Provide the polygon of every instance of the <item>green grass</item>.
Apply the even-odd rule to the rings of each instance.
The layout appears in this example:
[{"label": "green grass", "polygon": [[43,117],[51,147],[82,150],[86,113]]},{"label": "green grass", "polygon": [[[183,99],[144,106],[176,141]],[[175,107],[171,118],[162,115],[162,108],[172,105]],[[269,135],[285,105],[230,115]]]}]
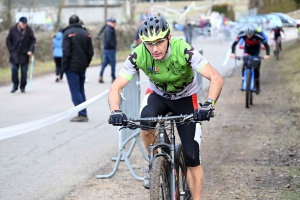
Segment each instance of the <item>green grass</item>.
[{"label": "green grass", "polygon": [[[34,72],[33,71],[34,76],[44,75],[45,74],[54,73],[55,69],[55,65],[54,61],[49,61],[45,62],[35,61]],[[0,68],[0,86],[1,86],[5,85],[11,81],[11,68],[9,67],[5,67],[7,68]],[[125,50],[127,51],[118,51],[117,54],[117,62],[124,62],[127,57],[130,53],[130,50]],[[100,65],[101,61],[100,59],[100,55],[94,55],[93,59],[91,62],[90,66],[93,66]],[[28,72],[28,76],[30,72],[30,70],[29,69]]]}]

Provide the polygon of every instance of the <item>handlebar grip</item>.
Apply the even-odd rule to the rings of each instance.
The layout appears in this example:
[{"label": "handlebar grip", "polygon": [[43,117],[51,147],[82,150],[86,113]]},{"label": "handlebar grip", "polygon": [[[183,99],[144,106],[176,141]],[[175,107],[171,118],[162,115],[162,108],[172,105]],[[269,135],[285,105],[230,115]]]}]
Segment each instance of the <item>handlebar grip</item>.
[{"label": "handlebar grip", "polygon": [[211,112],[209,117],[214,117],[214,112]]},{"label": "handlebar grip", "polygon": [[113,124],[113,122],[111,118],[109,118],[108,121],[109,124]]}]

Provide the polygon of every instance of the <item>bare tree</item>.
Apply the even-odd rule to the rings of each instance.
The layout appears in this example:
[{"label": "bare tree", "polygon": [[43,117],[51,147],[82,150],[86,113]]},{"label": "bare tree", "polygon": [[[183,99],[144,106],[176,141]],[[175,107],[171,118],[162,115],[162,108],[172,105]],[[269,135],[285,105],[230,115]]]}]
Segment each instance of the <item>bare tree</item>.
[{"label": "bare tree", "polygon": [[1,31],[4,30],[10,29],[10,28],[12,25],[12,17],[11,13],[12,5],[13,4],[11,0],[2,0],[2,5],[3,3],[4,8],[0,16],[2,19],[1,27]]},{"label": "bare tree", "polygon": [[[123,11],[125,12],[123,12],[127,23],[129,24],[133,24],[135,23],[134,19],[135,15],[135,11],[138,1],[139,0],[124,0],[123,3]],[[127,11],[128,8],[130,14],[128,15],[126,11]]]},{"label": "bare tree", "polygon": [[54,28],[56,31],[60,28],[61,22],[61,16],[62,10],[64,6],[66,0],[60,0],[60,1],[57,7],[57,19],[55,23]]},{"label": "bare tree", "polygon": [[104,18],[106,21],[107,17],[107,0],[104,0]]}]

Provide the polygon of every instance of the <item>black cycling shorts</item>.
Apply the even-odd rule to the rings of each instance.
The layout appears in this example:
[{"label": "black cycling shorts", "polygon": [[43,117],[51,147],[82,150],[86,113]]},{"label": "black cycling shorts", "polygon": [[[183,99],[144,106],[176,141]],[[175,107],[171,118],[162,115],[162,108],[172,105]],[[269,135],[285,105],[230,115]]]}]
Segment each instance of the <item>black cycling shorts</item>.
[{"label": "black cycling shorts", "polygon": [[[196,108],[198,108],[197,97],[195,93],[194,95],[176,100],[170,100],[163,97],[155,93],[145,94],[145,96],[141,106],[141,117],[156,117],[159,115],[164,116],[170,112],[174,115],[189,114],[193,113]],[[178,133],[182,144],[185,161],[188,167],[194,167],[199,166],[201,162],[200,151],[201,140],[202,134],[201,125],[198,123],[188,123],[190,124],[185,124],[177,126]],[[150,126],[149,129],[154,129],[157,123],[140,123],[146,126]]]}]

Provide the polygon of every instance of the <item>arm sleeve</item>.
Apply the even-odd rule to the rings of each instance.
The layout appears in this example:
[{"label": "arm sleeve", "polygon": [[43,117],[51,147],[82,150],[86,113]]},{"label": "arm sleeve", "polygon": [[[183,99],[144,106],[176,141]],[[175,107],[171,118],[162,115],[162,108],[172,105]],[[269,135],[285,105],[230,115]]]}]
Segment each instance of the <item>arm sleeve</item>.
[{"label": "arm sleeve", "polygon": [[69,39],[67,34],[64,34],[63,37],[63,50],[62,65],[62,70],[64,71],[68,68],[70,56],[70,49],[71,43],[70,39]]},{"label": "arm sleeve", "polygon": [[6,39],[6,45],[9,51],[11,51],[12,46],[11,39],[12,33],[11,35],[11,30],[10,30],[8,35]]},{"label": "arm sleeve", "polygon": [[100,30],[98,34],[96,35],[99,36],[104,32],[106,25],[104,25]]},{"label": "arm sleeve", "polygon": [[266,55],[269,55],[270,53],[270,48],[266,40],[264,38],[262,41],[263,44],[266,48]]},{"label": "arm sleeve", "polygon": [[238,43],[239,40],[235,40],[232,45],[231,48],[231,53],[235,53],[235,48]]},{"label": "arm sleeve", "polygon": [[88,57],[88,65],[89,65],[91,61],[94,54],[93,46],[92,41],[91,37],[90,39],[89,37],[89,42]]}]

